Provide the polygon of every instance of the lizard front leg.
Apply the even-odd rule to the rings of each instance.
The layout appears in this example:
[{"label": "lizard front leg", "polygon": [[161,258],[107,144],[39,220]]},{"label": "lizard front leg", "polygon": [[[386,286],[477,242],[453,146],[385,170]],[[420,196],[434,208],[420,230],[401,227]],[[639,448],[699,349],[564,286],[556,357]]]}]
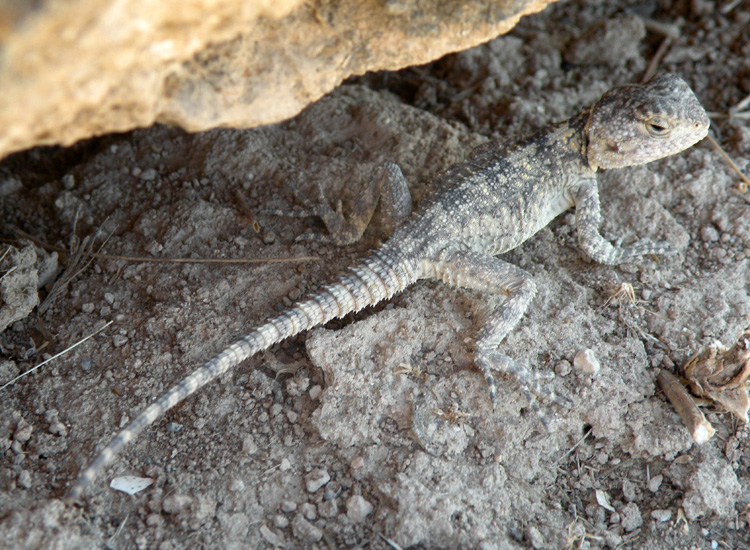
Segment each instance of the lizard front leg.
[{"label": "lizard front leg", "polygon": [[625,247],[615,247],[600,235],[599,230],[601,218],[597,181],[593,178],[580,185],[574,194],[576,227],[577,227],[579,243],[584,252],[594,260],[602,264],[615,265],[636,257],[648,254],[663,254],[670,251],[670,245],[665,241],[652,242],[645,239],[633,245]]},{"label": "lizard front leg", "polygon": [[477,335],[474,352],[476,364],[482,372],[488,386],[493,407],[496,399],[496,385],[493,372],[498,369],[516,380],[532,406],[539,414],[542,421],[546,424],[532,393],[556,401],[561,401],[548,387],[541,384],[538,377],[534,376],[527,368],[498,349],[499,345],[509,332],[516,326],[526,311],[536,292],[536,286],[531,277],[527,272],[513,265],[491,256],[463,250],[450,250],[440,254],[436,260],[428,262],[427,274],[449,284],[494,294],[500,294],[508,296],[502,305],[491,313]]}]

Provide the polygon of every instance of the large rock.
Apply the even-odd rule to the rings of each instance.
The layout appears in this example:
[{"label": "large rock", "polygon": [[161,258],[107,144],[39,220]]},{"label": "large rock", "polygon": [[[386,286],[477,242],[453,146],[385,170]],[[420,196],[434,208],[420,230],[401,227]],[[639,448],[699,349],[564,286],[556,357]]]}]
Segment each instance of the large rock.
[{"label": "large rock", "polygon": [[413,0],[362,1],[242,0],[70,0],[62,3],[50,0],[19,0],[0,5],[0,89],[4,90],[0,108],[0,156],[40,144],[70,144],[82,138],[164,122],[176,124],[193,132],[219,126],[248,127],[275,122],[294,115],[349,76],[371,70],[392,69],[428,62],[447,53],[471,47],[510,30],[522,15],[542,10],[551,0],[527,0],[420,2]]}]

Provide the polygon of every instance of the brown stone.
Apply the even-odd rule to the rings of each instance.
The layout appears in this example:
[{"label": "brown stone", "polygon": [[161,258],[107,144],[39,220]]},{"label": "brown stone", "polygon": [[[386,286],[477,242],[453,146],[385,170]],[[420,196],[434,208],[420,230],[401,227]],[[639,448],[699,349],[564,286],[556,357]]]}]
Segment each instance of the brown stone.
[{"label": "brown stone", "polygon": [[488,40],[511,29],[522,15],[542,10],[551,0],[519,0],[425,3],[414,0],[318,2],[291,0],[242,1],[236,0],[128,0],[74,0],[66,2],[19,0],[0,6],[0,89],[4,90],[0,110],[0,156],[44,143],[68,145],[83,138],[148,126],[155,122],[173,123],[193,132],[219,126],[248,127],[275,122],[292,116],[351,75],[423,63]]}]

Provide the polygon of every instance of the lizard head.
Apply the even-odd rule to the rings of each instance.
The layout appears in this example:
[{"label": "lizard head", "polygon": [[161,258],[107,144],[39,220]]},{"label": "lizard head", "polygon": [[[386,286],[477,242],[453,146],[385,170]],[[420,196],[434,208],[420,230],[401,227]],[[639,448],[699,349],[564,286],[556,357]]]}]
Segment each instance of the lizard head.
[{"label": "lizard head", "polygon": [[707,135],[710,120],[693,92],[684,80],[673,74],[662,74],[643,84],[634,84],[617,87],[604,94],[592,108],[586,126],[586,132],[588,140],[587,157],[591,168],[616,168],[644,164],[679,152],[695,144]]}]

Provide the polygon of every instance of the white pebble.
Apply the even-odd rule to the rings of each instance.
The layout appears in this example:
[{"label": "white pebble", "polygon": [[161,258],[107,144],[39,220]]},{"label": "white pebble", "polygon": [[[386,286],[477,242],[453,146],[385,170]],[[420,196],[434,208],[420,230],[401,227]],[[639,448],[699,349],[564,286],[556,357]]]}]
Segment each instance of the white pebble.
[{"label": "white pebble", "polygon": [[597,374],[600,370],[601,366],[599,361],[592,349],[583,349],[576,353],[573,363],[575,367],[580,371],[587,374]]},{"label": "white pebble", "polygon": [[346,501],[347,511],[346,513],[348,518],[354,523],[360,523],[372,512],[373,508],[372,504],[371,504],[360,495],[353,495]]},{"label": "white pebble", "polygon": [[329,482],[331,478],[329,474],[326,470],[322,469],[316,469],[309,473],[306,477],[306,490],[310,493],[315,493],[319,489]]}]

